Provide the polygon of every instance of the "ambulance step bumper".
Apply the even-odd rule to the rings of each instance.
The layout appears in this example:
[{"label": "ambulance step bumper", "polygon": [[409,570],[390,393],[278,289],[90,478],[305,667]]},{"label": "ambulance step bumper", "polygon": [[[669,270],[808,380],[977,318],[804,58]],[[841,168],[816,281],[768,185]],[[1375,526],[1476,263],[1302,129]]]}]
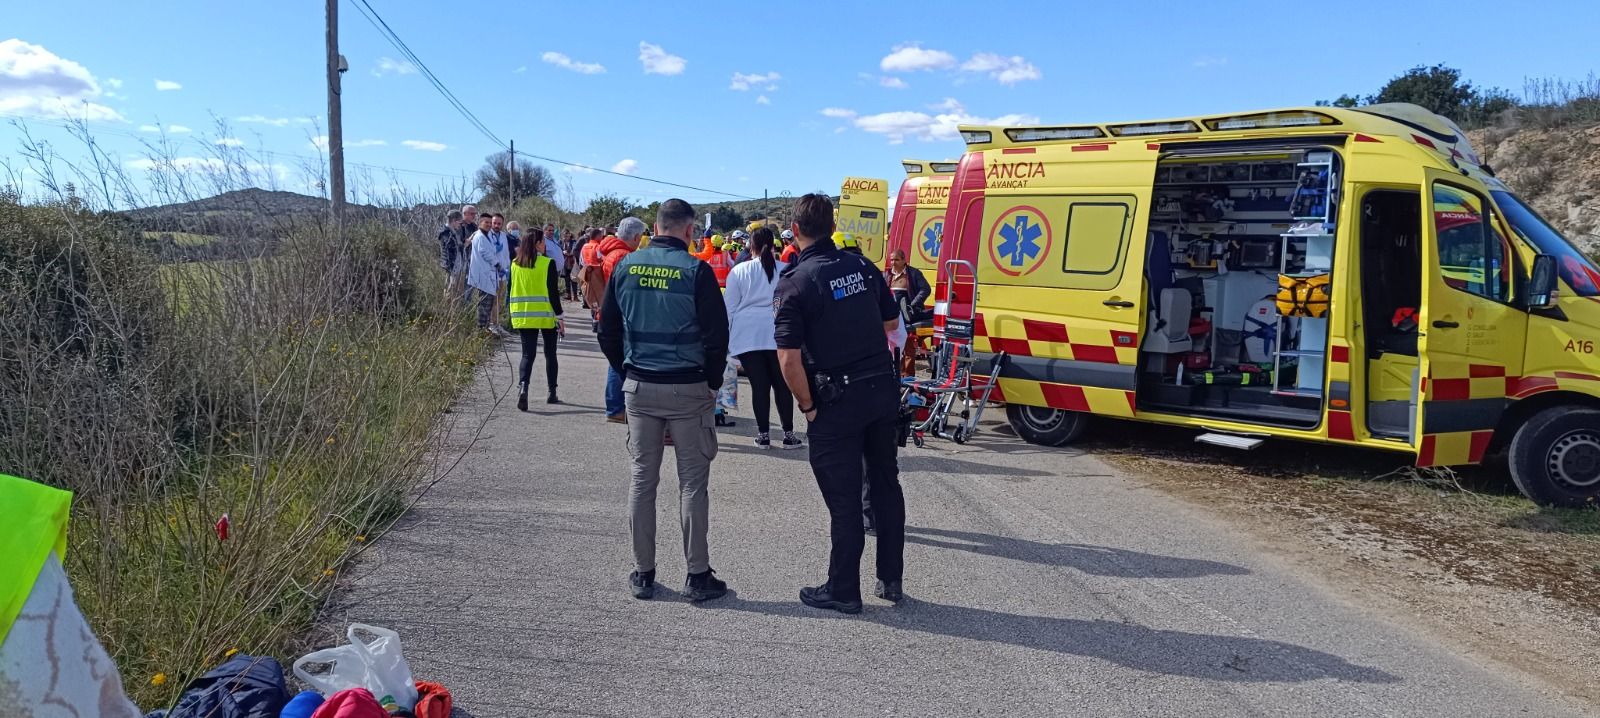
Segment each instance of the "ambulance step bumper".
[{"label": "ambulance step bumper", "polygon": [[1209,444],[1217,446],[1242,450],[1252,450],[1257,448],[1265,442],[1265,438],[1219,433],[1204,433],[1196,437],[1196,442]]}]

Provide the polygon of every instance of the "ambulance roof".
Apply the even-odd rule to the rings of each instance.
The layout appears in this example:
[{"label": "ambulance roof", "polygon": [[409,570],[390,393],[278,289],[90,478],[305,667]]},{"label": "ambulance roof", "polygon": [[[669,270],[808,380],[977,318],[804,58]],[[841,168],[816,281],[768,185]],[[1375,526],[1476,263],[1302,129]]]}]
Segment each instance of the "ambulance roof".
[{"label": "ambulance roof", "polygon": [[961,125],[959,129],[970,151],[998,148],[1059,143],[1101,143],[1127,139],[1149,140],[1174,139],[1195,140],[1297,134],[1349,133],[1406,137],[1448,156],[1454,151],[1473,165],[1481,164],[1462,131],[1454,122],[1419,106],[1402,103],[1386,103],[1354,108],[1318,107],[1296,107],[1221,115],[1098,124],[1019,126]]}]

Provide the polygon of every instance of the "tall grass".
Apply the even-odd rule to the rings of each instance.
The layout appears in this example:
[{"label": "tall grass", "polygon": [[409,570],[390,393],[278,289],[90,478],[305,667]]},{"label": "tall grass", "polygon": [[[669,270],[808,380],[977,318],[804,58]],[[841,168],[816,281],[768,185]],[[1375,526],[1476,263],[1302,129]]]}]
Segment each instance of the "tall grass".
[{"label": "tall grass", "polygon": [[[105,204],[128,197],[136,184],[113,169],[70,183],[52,179],[56,161],[36,145],[31,158],[44,191],[27,199],[15,190],[0,193],[0,470],[70,489],[75,495],[67,563],[81,607],[119,665],[133,697],[146,707],[166,704],[189,679],[235,650],[286,657],[314,618],[343,565],[401,513],[422,483],[439,477],[441,458],[429,450],[444,413],[484,349],[465,311],[445,296],[430,223],[371,221],[334,236],[322,217],[247,219],[214,239],[215,244],[250,238],[251,255],[228,261],[164,263],[160,243]],[[108,190],[80,194],[86,179]],[[189,177],[188,185],[214,190],[216,185]],[[226,515],[226,539],[216,525]]]}]

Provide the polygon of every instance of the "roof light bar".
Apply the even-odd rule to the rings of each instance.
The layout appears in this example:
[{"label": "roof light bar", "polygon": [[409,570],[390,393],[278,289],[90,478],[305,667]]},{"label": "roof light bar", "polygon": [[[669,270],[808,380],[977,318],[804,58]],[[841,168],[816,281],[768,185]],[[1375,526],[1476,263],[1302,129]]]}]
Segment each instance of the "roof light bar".
[{"label": "roof light bar", "polygon": [[960,133],[967,145],[982,144],[987,144],[992,142],[992,132],[987,130],[962,130]]},{"label": "roof light bar", "polygon": [[1199,125],[1192,121],[1141,123],[1108,126],[1110,131],[1114,136],[1132,136],[1162,134],[1193,133],[1200,131]]},{"label": "roof light bar", "polygon": [[1105,137],[1106,133],[1098,127],[1093,126],[1085,127],[1035,127],[1013,128],[1004,130],[1005,134],[1012,140],[1016,142],[1027,142],[1053,140],[1066,140],[1100,138]]},{"label": "roof light bar", "polygon": [[931,162],[930,166],[933,172],[939,174],[952,174],[956,172],[959,166],[959,162]]},{"label": "roof light bar", "polygon": [[1231,117],[1207,119],[1203,121],[1208,128],[1215,131],[1306,126],[1321,126],[1341,124],[1335,118],[1319,113],[1307,111],[1291,111],[1289,112],[1273,112]]},{"label": "roof light bar", "polygon": [[923,172],[924,168],[922,164],[910,162],[904,162],[902,163],[904,171],[908,174],[919,174]]}]

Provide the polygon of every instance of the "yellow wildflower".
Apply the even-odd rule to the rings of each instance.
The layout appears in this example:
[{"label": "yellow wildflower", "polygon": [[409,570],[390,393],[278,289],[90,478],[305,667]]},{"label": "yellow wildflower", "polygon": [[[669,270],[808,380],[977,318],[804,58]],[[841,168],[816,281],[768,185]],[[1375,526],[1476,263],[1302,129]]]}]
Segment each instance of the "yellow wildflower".
[{"label": "yellow wildflower", "polygon": [[155,686],[161,686],[166,682],[167,678],[166,673],[158,673],[150,678],[150,683]]}]

